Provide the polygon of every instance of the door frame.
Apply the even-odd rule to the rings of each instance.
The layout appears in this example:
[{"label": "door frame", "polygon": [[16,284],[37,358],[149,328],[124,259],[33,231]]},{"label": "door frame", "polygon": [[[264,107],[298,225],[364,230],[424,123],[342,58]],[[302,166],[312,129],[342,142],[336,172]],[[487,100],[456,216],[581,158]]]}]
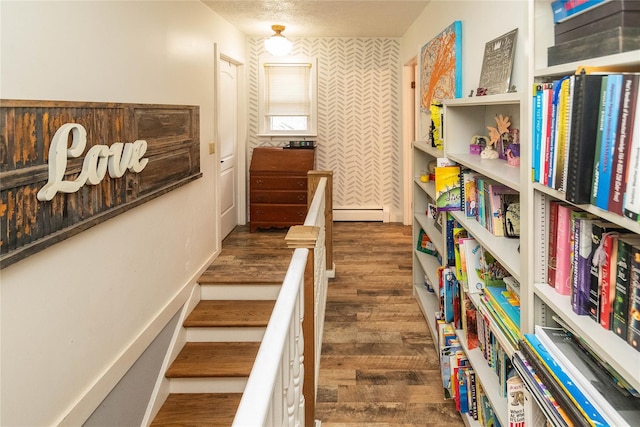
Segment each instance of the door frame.
[{"label": "door frame", "polygon": [[416,114],[418,102],[417,66],[418,66],[417,56],[412,58],[403,66],[402,87],[402,109],[403,113],[402,118],[403,123],[402,140],[403,166],[402,182],[403,194],[403,225],[412,225],[413,221],[413,185],[412,143],[417,133],[416,125],[417,121]]},{"label": "door frame", "polygon": [[238,90],[237,99],[237,116],[238,122],[237,137],[236,170],[235,177],[237,184],[237,225],[246,225],[247,221],[247,116],[247,104],[246,71],[245,60],[221,52],[216,42],[214,44],[215,72],[215,119],[214,130],[215,140],[214,144],[215,148],[216,200],[216,233],[219,241],[217,245],[221,248],[221,193],[219,184],[221,153],[220,145],[219,124],[220,98],[219,100],[221,60],[229,62],[237,67],[237,86]]}]

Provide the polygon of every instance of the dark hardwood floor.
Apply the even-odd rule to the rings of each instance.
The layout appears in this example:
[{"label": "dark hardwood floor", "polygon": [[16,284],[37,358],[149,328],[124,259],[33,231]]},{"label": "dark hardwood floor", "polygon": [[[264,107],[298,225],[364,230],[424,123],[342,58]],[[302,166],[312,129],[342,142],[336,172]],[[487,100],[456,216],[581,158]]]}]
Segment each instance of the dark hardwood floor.
[{"label": "dark hardwood floor", "polygon": [[[437,355],[426,322],[412,294],[412,246],[411,227],[398,224],[386,224],[375,222],[336,222],[334,226],[334,253],[336,278],[330,280],[329,285],[316,412],[315,417],[321,421],[323,427],[396,427],[459,426],[463,425],[452,401],[444,401]],[[264,271],[275,253],[286,247],[284,243],[285,230],[266,230],[249,233],[247,227],[238,227],[223,243],[224,258],[216,261],[216,277],[224,270],[234,277],[233,268],[244,270],[253,265]]]}]

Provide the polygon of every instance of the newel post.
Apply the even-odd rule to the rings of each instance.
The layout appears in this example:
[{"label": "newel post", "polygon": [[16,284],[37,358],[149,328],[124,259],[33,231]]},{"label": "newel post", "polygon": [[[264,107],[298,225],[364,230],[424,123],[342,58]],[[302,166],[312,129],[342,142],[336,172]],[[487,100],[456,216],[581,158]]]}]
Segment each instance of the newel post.
[{"label": "newel post", "polygon": [[310,204],[321,179],[322,178],[327,178],[327,183],[325,191],[325,210],[324,214],[325,218],[325,240],[326,262],[326,270],[334,270],[333,259],[333,245],[332,241],[333,217],[333,171],[326,171],[310,170],[307,175],[308,179],[308,193],[307,198],[308,204]]},{"label": "newel post", "polygon": [[298,225],[300,226],[291,226],[285,238],[288,247],[293,249],[300,248],[309,248],[309,254],[305,268],[304,279],[304,314],[302,327],[304,340],[304,362],[303,393],[305,400],[305,426],[310,427],[314,426],[315,409],[316,399],[315,392],[316,388],[315,379],[315,355],[316,351],[315,346],[316,341],[315,336],[315,285],[314,270],[315,263],[314,250],[320,231],[319,227]]}]

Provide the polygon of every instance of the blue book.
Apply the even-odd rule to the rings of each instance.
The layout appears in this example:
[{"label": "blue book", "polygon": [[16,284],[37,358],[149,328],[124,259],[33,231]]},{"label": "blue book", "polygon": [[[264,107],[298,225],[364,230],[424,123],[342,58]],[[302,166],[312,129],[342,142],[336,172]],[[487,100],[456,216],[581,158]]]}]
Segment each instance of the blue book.
[{"label": "blue book", "polygon": [[520,327],[520,307],[513,301],[508,300],[507,297],[509,293],[505,286],[486,286],[484,290],[498,305],[499,309],[504,312],[509,319],[516,327]]},{"label": "blue book", "polygon": [[538,84],[534,84],[533,103],[533,117],[532,121],[533,125],[533,159],[532,163],[533,173],[533,178],[534,182],[540,182],[541,153],[542,139],[542,102],[543,98],[542,94],[543,92],[542,85]]},{"label": "blue book", "polygon": [[558,23],[601,4],[609,0],[556,0],[551,3],[551,6],[553,14],[554,23]]},{"label": "blue book", "polygon": [[595,426],[610,426],[604,418],[582,391],[566,373],[563,369],[550,354],[544,345],[540,342],[535,334],[524,334],[525,342],[538,357],[548,372],[549,372],[571,400],[585,417]]},{"label": "blue book", "polygon": [[623,74],[610,74],[607,78],[607,82],[602,130],[602,140],[599,153],[594,153],[597,157],[597,166],[594,170],[593,188],[591,202],[594,205],[604,210],[608,208],[610,193],[610,186],[612,175],[614,153],[618,123],[618,119],[623,78]]}]

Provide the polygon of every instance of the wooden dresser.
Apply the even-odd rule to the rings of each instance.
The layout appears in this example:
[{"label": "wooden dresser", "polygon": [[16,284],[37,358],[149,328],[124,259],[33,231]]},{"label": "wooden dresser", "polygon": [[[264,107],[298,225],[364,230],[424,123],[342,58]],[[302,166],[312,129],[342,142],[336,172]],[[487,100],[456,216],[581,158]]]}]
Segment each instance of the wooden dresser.
[{"label": "wooden dresser", "polygon": [[250,231],[252,232],[259,228],[284,227],[303,224],[307,211],[307,172],[314,169],[315,161],[315,149],[291,149],[276,147],[256,147],[253,152],[250,168]]}]

